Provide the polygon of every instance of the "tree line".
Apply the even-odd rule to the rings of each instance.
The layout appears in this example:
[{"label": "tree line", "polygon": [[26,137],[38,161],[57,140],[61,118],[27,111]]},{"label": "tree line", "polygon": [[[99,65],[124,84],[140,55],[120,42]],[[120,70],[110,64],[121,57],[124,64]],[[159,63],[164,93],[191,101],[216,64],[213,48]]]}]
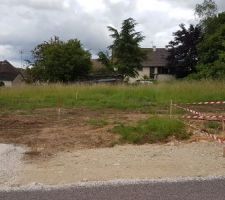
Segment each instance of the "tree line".
[{"label": "tree line", "polygon": [[170,54],[169,53],[168,61],[169,61],[168,65],[175,67],[175,74],[181,78],[186,77],[193,79],[225,79],[225,61],[224,57],[225,53],[225,12],[219,13],[218,12],[216,3],[212,0],[204,0],[203,4],[197,4],[195,10],[195,14],[200,18],[200,22],[196,25],[191,25],[187,29],[184,24],[179,25],[181,29],[174,33],[174,40],[170,42],[168,46]]},{"label": "tree line", "polygon": [[[225,79],[225,12],[218,13],[217,4],[212,0],[204,0],[203,4],[197,4],[195,8],[195,14],[200,18],[199,23],[195,25],[191,24],[187,29],[184,24],[180,24],[179,29],[173,34],[174,38],[167,46],[169,51],[168,64],[177,78],[202,79]],[[85,80],[90,74],[92,66],[91,57],[91,53],[85,49],[79,40],[73,39],[66,41],[62,41],[57,36],[36,46],[32,52],[33,56],[32,68],[27,68],[27,72],[30,81],[34,81],[67,82],[71,82],[79,80]],[[104,66],[104,73],[109,74],[115,73],[127,77],[134,77],[138,76],[138,71],[142,69],[142,63],[146,56],[140,45],[145,38],[142,33],[135,30],[137,23],[133,18],[128,18],[122,22],[121,30],[120,31],[112,27],[107,27],[113,40],[112,44],[108,47],[108,51],[104,52],[102,51],[98,53],[98,59]]]}]

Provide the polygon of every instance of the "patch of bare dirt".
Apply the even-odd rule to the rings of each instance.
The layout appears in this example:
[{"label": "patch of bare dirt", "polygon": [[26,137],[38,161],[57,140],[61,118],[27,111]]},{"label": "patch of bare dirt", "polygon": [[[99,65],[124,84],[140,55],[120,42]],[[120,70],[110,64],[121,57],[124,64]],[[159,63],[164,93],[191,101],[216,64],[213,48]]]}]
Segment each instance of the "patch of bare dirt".
[{"label": "patch of bare dirt", "polygon": [[[25,154],[29,158],[37,157],[44,158],[54,155],[58,152],[86,149],[96,148],[111,147],[118,142],[119,137],[115,134],[111,133],[109,130],[113,128],[117,123],[122,122],[131,123],[148,118],[147,114],[136,112],[129,112],[113,110],[100,110],[78,109],[64,109],[59,112],[57,109],[41,109],[40,110],[36,110],[31,113],[25,114],[14,113],[5,115],[0,115],[0,143],[10,143],[29,146],[31,150]],[[95,120],[102,120],[107,121],[107,124],[101,127],[96,127],[89,123],[89,121],[94,119]]]}]

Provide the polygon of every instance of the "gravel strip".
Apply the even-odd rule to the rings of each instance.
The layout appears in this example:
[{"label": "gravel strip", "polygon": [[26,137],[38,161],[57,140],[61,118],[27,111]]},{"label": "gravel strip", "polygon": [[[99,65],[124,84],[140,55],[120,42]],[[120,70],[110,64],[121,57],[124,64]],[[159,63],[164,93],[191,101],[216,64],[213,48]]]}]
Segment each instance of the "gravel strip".
[{"label": "gravel strip", "polygon": [[135,185],[147,184],[158,183],[183,183],[193,181],[198,182],[207,181],[220,180],[224,180],[225,176],[210,176],[206,177],[187,177],[183,178],[183,177],[171,179],[170,178],[160,179],[142,179],[144,180],[138,179],[127,180],[125,179],[106,181],[101,181],[83,182],[79,182],[71,184],[59,185],[51,186],[53,185],[46,185],[35,183],[30,184],[25,186],[15,187],[9,187],[5,186],[0,188],[0,192],[22,191],[36,191],[40,190],[45,191],[61,189],[60,190],[71,188],[88,188],[99,187],[110,186],[114,186]]},{"label": "gravel strip", "polygon": [[12,184],[13,181],[15,181],[18,171],[20,171],[22,166],[22,162],[21,159],[25,150],[25,149],[21,147],[8,144],[0,144],[0,184],[8,185]]}]

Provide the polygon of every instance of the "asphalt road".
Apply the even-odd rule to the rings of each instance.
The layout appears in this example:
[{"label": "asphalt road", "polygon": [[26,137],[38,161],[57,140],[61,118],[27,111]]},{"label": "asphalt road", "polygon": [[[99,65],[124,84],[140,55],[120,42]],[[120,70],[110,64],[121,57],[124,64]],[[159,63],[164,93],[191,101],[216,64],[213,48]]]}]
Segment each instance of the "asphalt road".
[{"label": "asphalt road", "polygon": [[96,184],[91,185],[87,186],[75,186],[60,188],[36,189],[28,190],[6,191],[0,191],[0,200],[77,200],[75,199],[84,200],[139,200],[137,199],[146,200],[144,199],[153,200],[225,200],[225,178],[218,178],[211,180],[193,180],[189,181],[167,182],[156,182],[148,181],[132,183],[112,183],[100,185]]}]

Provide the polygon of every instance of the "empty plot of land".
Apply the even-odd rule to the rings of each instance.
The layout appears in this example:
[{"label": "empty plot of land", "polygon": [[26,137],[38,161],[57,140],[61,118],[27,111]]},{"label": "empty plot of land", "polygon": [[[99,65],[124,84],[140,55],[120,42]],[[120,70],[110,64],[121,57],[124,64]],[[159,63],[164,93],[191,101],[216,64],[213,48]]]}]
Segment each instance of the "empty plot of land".
[{"label": "empty plot of land", "polygon": [[19,112],[11,114],[2,114],[0,117],[0,143],[16,144],[21,145],[25,145],[30,148],[30,151],[25,154],[30,158],[38,156],[42,158],[46,158],[52,156],[58,152],[65,151],[94,148],[111,147],[119,141],[119,136],[109,131],[117,124],[123,122],[127,124],[134,123],[140,120],[148,118],[147,114],[136,112],[126,112],[114,110],[101,110],[79,109],[72,109],[68,110],[64,109],[60,111],[60,115],[57,109],[41,109],[28,113],[23,113]]},{"label": "empty plot of land", "polygon": [[[123,111],[106,109],[102,110],[84,109],[62,109],[60,112],[56,109],[45,109],[35,110],[31,112],[17,112],[0,115],[0,143],[16,144],[28,147],[24,158],[18,167],[9,167],[5,167],[2,171],[4,176],[0,185],[5,186],[18,186],[36,183],[51,185],[66,184],[83,181],[103,181],[121,179],[141,179],[162,178],[216,176],[225,175],[225,160],[222,154],[222,146],[211,141],[206,137],[194,135],[188,140],[181,142],[177,141],[172,138],[169,143],[165,144],[127,145],[120,142],[120,137],[111,131],[114,126],[121,124],[133,125],[139,121],[148,119],[150,115],[145,113],[130,111]],[[7,158],[3,161],[7,164]],[[192,123],[199,123],[195,121]]]}]

